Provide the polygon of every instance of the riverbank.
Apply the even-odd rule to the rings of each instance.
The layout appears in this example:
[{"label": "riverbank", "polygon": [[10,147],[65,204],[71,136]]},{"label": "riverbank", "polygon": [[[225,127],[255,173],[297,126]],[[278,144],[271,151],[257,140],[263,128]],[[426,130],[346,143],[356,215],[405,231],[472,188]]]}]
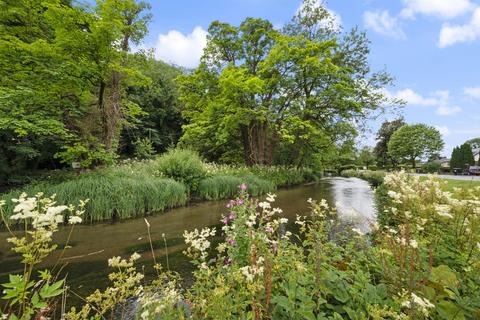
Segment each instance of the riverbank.
[{"label": "riverbank", "polygon": [[40,192],[49,197],[55,193],[57,204],[76,204],[81,200],[90,199],[85,207],[84,222],[93,222],[124,219],[147,216],[172,208],[182,206],[193,201],[218,200],[233,197],[242,183],[247,184],[248,192],[254,196],[272,192],[278,188],[297,185],[318,179],[310,169],[278,166],[268,167],[253,167],[229,166],[206,163],[195,153],[187,150],[173,150],[155,159],[147,161],[129,161],[119,165],[83,173],[58,175],[0,195],[0,200],[6,200],[5,212],[12,212],[14,204],[10,199],[16,199],[23,191],[31,197]]}]

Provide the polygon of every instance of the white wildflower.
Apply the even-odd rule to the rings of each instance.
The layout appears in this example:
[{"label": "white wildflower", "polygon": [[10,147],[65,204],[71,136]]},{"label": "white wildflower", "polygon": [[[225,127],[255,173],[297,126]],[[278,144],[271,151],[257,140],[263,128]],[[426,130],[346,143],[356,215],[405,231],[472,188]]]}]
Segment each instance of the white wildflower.
[{"label": "white wildflower", "polygon": [[72,225],[81,223],[82,222],[82,218],[78,216],[74,215],[76,216],[70,216],[68,220],[68,223]]},{"label": "white wildflower", "polygon": [[411,241],[410,239],[410,246],[415,249],[418,248],[418,244],[416,240],[412,239]]},{"label": "white wildflower", "polygon": [[452,218],[454,217],[450,214],[450,207],[447,205],[435,205],[435,208],[438,215],[443,217]]},{"label": "white wildflower", "polygon": [[275,202],[276,195],[274,194],[267,193],[266,201],[267,200],[269,202]]}]

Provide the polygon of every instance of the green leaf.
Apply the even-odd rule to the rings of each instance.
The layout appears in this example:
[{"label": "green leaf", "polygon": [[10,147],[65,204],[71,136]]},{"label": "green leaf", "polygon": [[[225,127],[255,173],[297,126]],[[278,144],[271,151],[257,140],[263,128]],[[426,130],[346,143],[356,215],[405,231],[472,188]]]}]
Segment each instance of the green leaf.
[{"label": "green leaf", "polygon": [[456,305],[452,302],[444,300],[445,301],[442,301],[436,305],[436,309],[442,319],[449,320],[463,320],[465,319],[463,311]]},{"label": "green leaf", "polygon": [[40,296],[45,299],[47,298],[51,298],[59,295],[63,293],[64,290],[65,289],[61,288],[64,282],[64,280],[63,279],[51,284],[53,285],[46,284],[41,288],[40,292]]},{"label": "green leaf", "polygon": [[430,281],[441,284],[446,287],[455,288],[458,286],[458,280],[456,275],[449,267],[444,265],[440,265],[440,266],[433,268],[430,277]]}]

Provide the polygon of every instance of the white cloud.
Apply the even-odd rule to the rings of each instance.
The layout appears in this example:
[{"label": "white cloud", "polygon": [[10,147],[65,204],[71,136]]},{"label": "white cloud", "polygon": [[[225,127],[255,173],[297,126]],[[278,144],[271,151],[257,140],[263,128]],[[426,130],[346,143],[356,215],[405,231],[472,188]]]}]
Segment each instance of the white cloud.
[{"label": "white cloud", "polygon": [[435,125],[434,127],[438,130],[443,137],[449,136],[450,135],[450,131],[448,127],[447,126],[443,126]]},{"label": "white cloud", "polygon": [[457,17],[466,13],[472,9],[475,5],[469,0],[403,0],[405,6],[403,10],[401,11],[400,16],[407,19],[413,19],[417,14],[421,14],[425,15],[434,16],[445,19],[451,19]]},{"label": "white cloud", "polygon": [[392,93],[387,91],[386,95],[391,98],[400,99],[404,101],[407,105],[414,106],[431,107],[435,107],[435,111],[437,115],[444,116],[450,116],[458,113],[462,111],[461,107],[455,106],[450,106],[450,92],[447,90],[441,90],[432,92],[428,96],[424,96],[420,94],[409,88]]},{"label": "white cloud", "polygon": [[477,8],[474,12],[472,17],[469,23],[462,25],[456,25],[444,24],[441,29],[438,43],[439,47],[443,48],[457,43],[472,42],[480,38],[480,8]]},{"label": "white cloud", "polygon": [[364,23],[366,27],[382,35],[398,39],[405,39],[406,36],[401,27],[398,18],[391,16],[388,10],[378,11],[366,11],[363,16]]},{"label": "white cloud", "polygon": [[480,86],[478,87],[468,87],[464,88],[464,94],[470,97],[470,98],[479,99],[480,99]]},{"label": "white cloud", "polygon": [[178,31],[174,30],[169,31],[167,34],[160,34],[155,47],[155,57],[162,60],[182,66],[190,68],[194,68],[198,65],[200,58],[207,43],[207,32],[202,27],[198,26],[189,34],[185,35]]},{"label": "white cloud", "polygon": [[400,90],[395,93],[390,93],[391,97],[405,101],[407,105],[426,106],[442,106],[448,103],[449,97],[449,91],[437,91],[432,93],[429,97],[425,97],[411,89],[407,88],[407,89]]},{"label": "white cloud", "polygon": [[452,107],[444,106],[439,106],[436,111],[437,114],[443,116],[448,116],[461,112],[462,110],[460,107],[456,106]]}]

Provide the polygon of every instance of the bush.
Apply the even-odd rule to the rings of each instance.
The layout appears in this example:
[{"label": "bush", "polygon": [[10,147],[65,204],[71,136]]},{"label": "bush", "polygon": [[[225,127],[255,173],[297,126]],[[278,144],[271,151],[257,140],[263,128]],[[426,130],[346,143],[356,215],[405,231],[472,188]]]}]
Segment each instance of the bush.
[{"label": "bush", "polygon": [[442,166],[438,163],[434,162],[430,162],[423,165],[423,170],[424,170],[428,173],[438,173],[440,171],[441,167]]},{"label": "bush", "polygon": [[354,177],[362,179],[368,181],[372,186],[376,187],[382,184],[385,176],[385,172],[383,171],[358,170],[346,170],[342,172],[342,176],[345,177]]},{"label": "bush", "polygon": [[158,158],[155,163],[155,167],[162,176],[170,178],[185,184],[189,190],[195,192],[198,188],[200,181],[205,178],[207,172],[204,163],[198,154],[194,151],[183,149],[171,149],[165,154]]},{"label": "bush", "polygon": [[135,157],[142,160],[145,159],[151,159],[153,156],[155,152],[151,140],[147,138],[139,138],[141,139],[137,139],[134,143],[134,151]]}]

